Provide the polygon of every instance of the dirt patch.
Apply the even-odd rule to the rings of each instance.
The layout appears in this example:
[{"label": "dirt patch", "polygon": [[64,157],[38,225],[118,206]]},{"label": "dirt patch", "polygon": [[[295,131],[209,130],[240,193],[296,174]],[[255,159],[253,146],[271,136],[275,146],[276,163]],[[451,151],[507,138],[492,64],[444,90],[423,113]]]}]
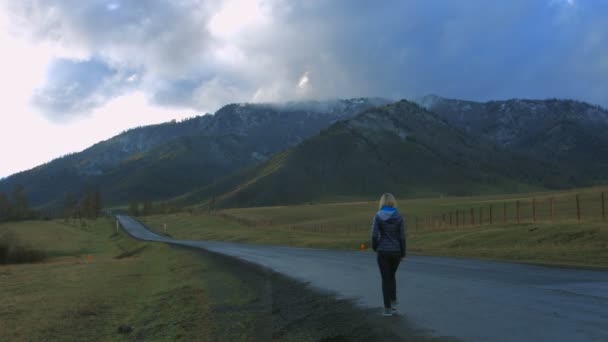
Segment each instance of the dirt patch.
[{"label": "dirt patch", "polygon": [[236,304],[226,300],[221,300],[221,296],[232,296],[222,283],[211,286],[209,296],[216,299],[212,305],[214,328],[213,335],[219,339],[265,341],[385,341],[391,340],[406,341],[443,341],[455,339],[429,337],[429,333],[416,328],[401,315],[388,318],[382,317],[379,310],[363,310],[350,301],[336,299],[333,295],[316,290],[311,287],[256,265],[228,257],[198,249],[192,249],[208,260],[239,278],[240,284],[246,285],[247,299]]}]

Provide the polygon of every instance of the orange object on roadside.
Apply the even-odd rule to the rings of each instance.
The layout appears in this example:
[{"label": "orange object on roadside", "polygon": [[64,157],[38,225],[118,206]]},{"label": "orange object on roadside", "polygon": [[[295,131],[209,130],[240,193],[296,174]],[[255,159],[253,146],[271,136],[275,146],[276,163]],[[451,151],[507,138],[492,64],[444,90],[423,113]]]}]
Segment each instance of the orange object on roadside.
[{"label": "orange object on roadside", "polygon": [[91,255],[87,255],[87,261],[90,262],[92,261],[92,256]]},{"label": "orange object on roadside", "polygon": [[361,244],[361,250],[364,251],[365,251],[365,244]]}]

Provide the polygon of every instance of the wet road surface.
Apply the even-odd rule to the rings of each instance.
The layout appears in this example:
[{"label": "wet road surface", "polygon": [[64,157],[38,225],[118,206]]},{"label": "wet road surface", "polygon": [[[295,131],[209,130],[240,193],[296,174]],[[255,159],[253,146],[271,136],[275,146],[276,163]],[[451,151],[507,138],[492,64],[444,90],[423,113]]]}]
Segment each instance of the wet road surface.
[{"label": "wet road surface", "polygon": [[[443,257],[409,256],[397,271],[397,288],[400,305],[399,310],[407,319],[435,336],[449,336],[468,341],[608,341],[608,271],[597,271],[547,267]],[[118,215],[121,225],[131,235],[140,239],[200,248],[234,257],[263,266],[322,290],[334,293],[340,298],[351,298],[363,307],[381,310],[382,302],[379,273],[374,253],[257,245],[222,242],[177,240],[154,234],[132,217]]]}]

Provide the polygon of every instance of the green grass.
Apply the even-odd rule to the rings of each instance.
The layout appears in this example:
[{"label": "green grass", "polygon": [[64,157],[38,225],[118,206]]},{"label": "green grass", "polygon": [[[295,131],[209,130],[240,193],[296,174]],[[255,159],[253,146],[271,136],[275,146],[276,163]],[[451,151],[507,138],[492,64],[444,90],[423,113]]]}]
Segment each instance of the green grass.
[{"label": "green grass", "polygon": [[347,230],[341,231],[333,231],[330,239],[328,239],[328,231],[315,228],[314,223],[306,227],[295,225],[256,227],[246,226],[232,220],[217,216],[201,214],[192,215],[179,213],[180,214],[161,215],[145,217],[141,220],[158,232],[163,233],[163,225],[167,224],[167,233],[175,238],[240,242],[307,247],[347,249],[359,248],[361,243],[367,243],[366,234],[356,234]]},{"label": "green grass", "polygon": [[[495,196],[463,197],[440,197],[399,201],[399,207],[408,222],[408,245],[410,251],[418,254],[456,256],[545,264],[575,266],[608,267],[608,224],[602,221],[599,194],[608,188],[603,187],[554,192]],[[363,243],[368,245],[371,220],[377,209],[376,201],[231,209],[221,210],[212,214],[202,212],[191,214],[185,213],[144,217],[143,221],[157,231],[162,231],[167,224],[167,233],[176,238],[185,239],[216,240],[293,246],[357,250]],[[441,213],[455,213],[456,209],[465,214],[466,225],[452,226],[442,222]],[[576,217],[575,194],[579,194],[581,210],[585,214],[579,223]],[[550,209],[542,206],[545,200],[554,198],[554,222],[550,222]],[[531,208],[524,206],[534,198],[536,202],[536,222],[528,213]],[[520,224],[516,224],[514,202],[520,200]],[[483,225],[479,226],[479,207],[484,207]],[[493,206],[493,225],[489,224],[489,205]],[[470,208],[474,208],[475,224],[470,225]],[[507,203],[507,221],[503,221],[503,203]],[[565,209],[574,206],[574,217],[570,217],[573,212]],[[434,217],[431,225],[428,217]]]},{"label": "green grass", "polygon": [[482,227],[440,231],[430,231],[410,234],[409,245],[413,252],[422,254],[466,257],[499,260],[505,260],[539,264],[604,268],[608,267],[608,227],[604,224],[595,223],[577,224],[534,224],[529,223],[521,225],[505,225],[493,227]]},{"label": "green grass", "polygon": [[[138,242],[116,231],[112,221],[103,219],[88,224],[86,228],[68,225],[61,222],[25,222],[0,225],[0,233],[12,231],[23,240],[55,257],[41,263],[0,266],[0,291],[2,295],[0,341],[34,340],[170,340],[211,340],[226,336],[228,330],[222,331],[217,323],[222,317],[213,317],[213,305],[238,305],[252,300],[253,292],[234,275],[217,267],[209,260],[187,250],[173,248],[160,244]],[[118,334],[117,329],[121,325],[133,326],[133,332],[127,335]],[[218,282],[222,284],[221,296],[213,292]]]}]

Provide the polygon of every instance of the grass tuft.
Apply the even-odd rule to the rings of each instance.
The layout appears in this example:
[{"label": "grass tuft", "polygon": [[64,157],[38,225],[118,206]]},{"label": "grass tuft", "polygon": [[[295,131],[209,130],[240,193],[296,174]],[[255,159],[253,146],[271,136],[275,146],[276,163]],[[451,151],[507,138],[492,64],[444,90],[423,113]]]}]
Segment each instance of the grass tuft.
[{"label": "grass tuft", "polygon": [[11,230],[0,235],[0,264],[8,264],[29,263],[41,261],[45,259],[47,254],[42,251],[34,249],[22,243],[16,235]]}]

